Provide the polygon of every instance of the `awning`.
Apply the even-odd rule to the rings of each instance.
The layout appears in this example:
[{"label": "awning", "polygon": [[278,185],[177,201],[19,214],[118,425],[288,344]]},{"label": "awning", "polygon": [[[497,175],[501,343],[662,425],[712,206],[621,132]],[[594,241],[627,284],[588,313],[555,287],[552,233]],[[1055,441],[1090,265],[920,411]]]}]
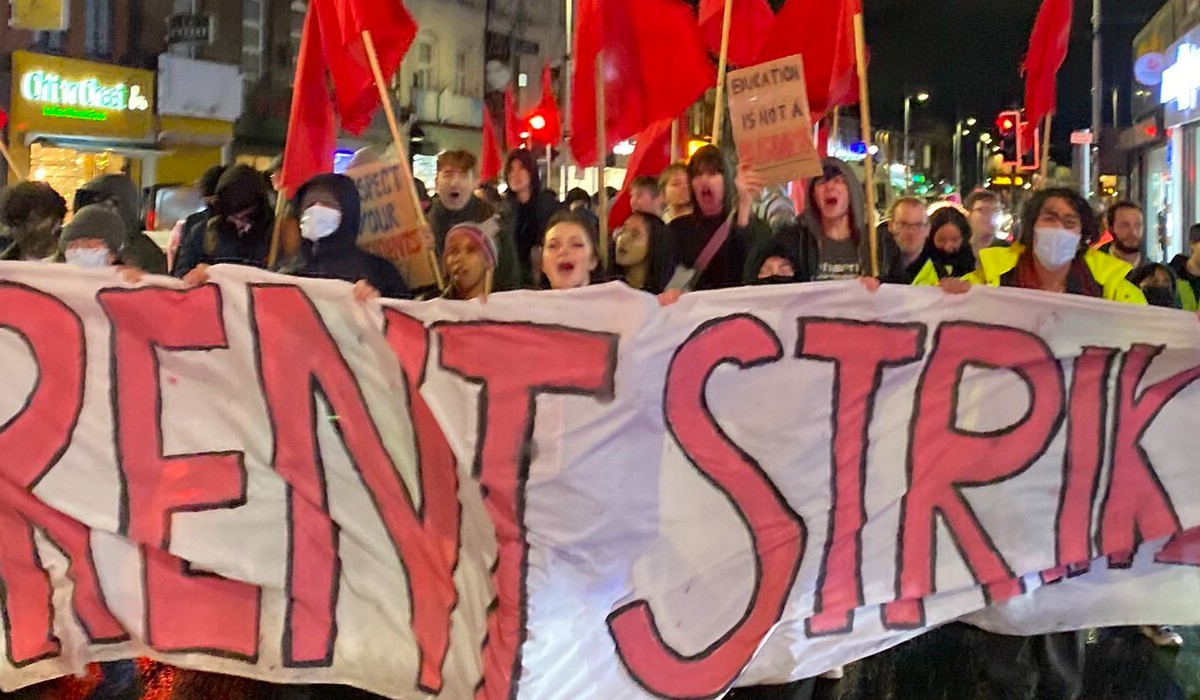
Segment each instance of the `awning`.
[{"label": "awning", "polygon": [[81,152],[90,153],[110,152],[133,158],[156,158],[171,154],[173,151],[160,148],[152,141],[124,141],[101,138],[59,135],[39,133],[28,133],[25,138],[25,145],[30,146],[36,143],[52,147],[71,149]]}]

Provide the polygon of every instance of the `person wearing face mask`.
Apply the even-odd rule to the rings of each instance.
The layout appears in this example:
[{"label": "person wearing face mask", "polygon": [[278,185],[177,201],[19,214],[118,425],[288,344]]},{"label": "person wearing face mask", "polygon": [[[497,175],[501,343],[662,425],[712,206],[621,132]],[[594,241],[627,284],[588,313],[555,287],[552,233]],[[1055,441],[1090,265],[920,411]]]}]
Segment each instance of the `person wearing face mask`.
[{"label": "person wearing face mask", "polygon": [[615,265],[624,282],[632,288],[658,295],[665,291],[674,270],[668,228],[657,215],[634,211],[626,220],[615,236]]},{"label": "person wearing face mask", "polygon": [[475,187],[478,182],[477,161],[475,155],[463,149],[442,152],[437,158],[436,199],[429,208],[428,217],[439,255],[444,257],[447,234],[455,226],[465,223],[487,224],[497,230],[493,241],[497,247],[498,256],[494,277],[494,291],[508,291],[521,287],[521,272],[510,219],[502,216],[491,204],[475,195]]},{"label": "person wearing face mask", "polygon": [[799,263],[792,254],[781,246],[776,245],[769,250],[758,272],[757,278],[753,284],[758,285],[769,285],[790,284],[798,282],[796,271]]},{"label": "person wearing face mask", "polygon": [[1129,281],[1141,289],[1146,298],[1149,305],[1163,308],[1182,309],[1177,277],[1174,271],[1170,266],[1159,263],[1149,263],[1139,268],[1129,275]]},{"label": "person wearing face mask", "polygon": [[1192,226],[1189,232],[1189,248],[1186,254],[1177,255],[1170,263],[1178,279],[1178,292],[1181,302],[1181,309],[1189,311],[1200,311],[1200,223]]},{"label": "person wearing face mask", "polygon": [[854,279],[871,274],[870,251],[865,204],[865,190],[847,164],[837,158],[825,158],[822,162],[822,174],[810,181],[806,195],[807,207],[796,224],[782,228],[777,238],[779,244],[793,252],[801,265],[796,274],[804,282]]},{"label": "person wearing face mask", "polygon": [[271,207],[266,183],[259,172],[247,165],[238,165],[228,169],[221,177],[217,186],[213,217],[205,223],[202,235],[191,237],[181,248],[173,275],[197,284],[207,278],[206,267],[222,263],[265,268],[270,250],[274,221],[274,213]]},{"label": "person wearing face mask", "polygon": [[409,291],[395,265],[358,247],[358,238],[361,228],[361,200],[353,180],[343,175],[323,174],[313,178],[299,188],[294,199],[296,211],[300,212],[301,256],[302,263],[294,274],[301,277],[335,279],[353,283],[364,282],[384,297],[402,299],[411,297]]},{"label": "person wearing face mask", "polygon": [[539,244],[552,218],[563,208],[551,191],[543,189],[535,157],[529,150],[519,149],[511,152],[506,160],[504,174],[509,191],[506,195],[513,218],[513,233],[521,274],[522,285],[535,282],[533,273],[537,266],[534,259],[538,258]]},{"label": "person wearing face mask", "polygon": [[84,207],[77,212],[70,223],[63,228],[60,243],[63,260],[68,264],[76,267],[92,269],[120,265],[122,261],[121,253],[125,234],[125,224],[119,213],[109,204],[92,204]]},{"label": "person wearing face mask", "polygon": [[976,270],[976,260],[972,246],[972,230],[970,220],[957,206],[947,204],[930,213],[930,236],[927,245],[927,252],[938,279],[960,278]]},{"label": "person wearing face mask", "polygon": [[763,188],[763,178],[747,164],[740,165],[734,179],[719,148],[709,145],[699,149],[688,163],[687,170],[693,201],[693,212],[670,221],[669,229],[677,263],[694,270],[711,242],[720,234],[724,239],[703,270],[695,270],[700,273],[694,289],[700,290],[723,289],[750,283],[756,278],[764,249],[771,244],[771,236],[767,225],[753,214],[754,201]]},{"label": "person wearing face mask", "polygon": [[485,225],[474,223],[462,223],[451,228],[446,237],[443,265],[448,277],[449,283],[441,298],[464,301],[479,298],[485,299],[493,292],[494,274],[498,258],[498,252],[494,236],[485,231]]},{"label": "person wearing face mask", "polygon": [[75,192],[73,211],[77,212],[91,204],[110,202],[125,223],[126,233],[121,249],[123,258],[129,264],[150,274],[167,274],[167,255],[157,244],[144,233],[141,215],[142,194],[138,186],[128,174],[107,174],[96,178]]},{"label": "person wearing face mask", "polygon": [[0,252],[0,261],[37,261],[49,259],[58,252],[59,236],[67,211],[65,199],[47,183],[38,181],[24,181],[11,186],[4,192],[3,211],[3,222],[8,229],[11,243]]},{"label": "person wearing face mask", "polygon": [[1007,248],[989,248],[981,251],[979,268],[964,278],[966,282],[991,286],[1003,286],[1096,297],[1120,302],[1145,305],[1146,300],[1141,291],[1126,279],[1131,269],[1127,262],[1088,247],[1100,234],[1097,218],[1087,202],[1071,189],[1053,188],[1039,192],[1026,205],[1017,242]]}]

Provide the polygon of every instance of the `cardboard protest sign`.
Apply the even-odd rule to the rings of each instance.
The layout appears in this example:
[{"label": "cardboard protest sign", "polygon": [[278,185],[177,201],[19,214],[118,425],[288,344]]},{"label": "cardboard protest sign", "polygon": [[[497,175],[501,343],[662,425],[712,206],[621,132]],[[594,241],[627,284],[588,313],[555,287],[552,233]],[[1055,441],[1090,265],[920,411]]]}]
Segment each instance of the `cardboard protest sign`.
[{"label": "cardboard protest sign", "polygon": [[730,687],[813,676],[967,615],[992,628],[1030,633],[1111,623],[1199,623],[1200,487],[1193,460],[1200,447],[1200,326],[1190,314],[1024,291],[980,289],[959,297],[931,289],[886,286],[874,296],[854,282],[690,294],[670,309],[619,284],[569,291],[492,294],[487,304],[441,301],[356,304],[347,284],[217,265],[201,288],[153,276],[132,288],[113,272],[4,262],[0,266],[0,521],[0,622],[4,627],[0,685],[9,690],[75,671],[87,662],[143,655],[185,667],[288,683],[341,683],[404,700],[722,697]]},{"label": "cardboard protest sign", "polygon": [[428,227],[421,228],[415,204],[416,199],[411,181],[406,179],[400,166],[396,163],[380,162],[349,170],[344,173],[354,180],[360,195],[362,210],[362,229],[359,242],[361,248],[394,262],[400,270],[410,288],[416,289],[433,285],[437,280],[430,251],[434,250],[434,239]]},{"label": "cardboard protest sign", "polygon": [[813,137],[813,127],[807,95],[802,56],[796,55],[728,73],[727,80],[730,118],[740,160],[751,165],[766,179],[769,186],[817,176],[821,173],[820,160]]}]

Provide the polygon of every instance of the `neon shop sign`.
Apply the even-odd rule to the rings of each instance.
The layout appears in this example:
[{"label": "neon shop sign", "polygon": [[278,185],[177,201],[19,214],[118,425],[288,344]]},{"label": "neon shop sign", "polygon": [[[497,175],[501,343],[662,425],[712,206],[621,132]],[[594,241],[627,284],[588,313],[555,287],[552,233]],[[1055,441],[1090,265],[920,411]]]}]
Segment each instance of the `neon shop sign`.
[{"label": "neon shop sign", "polygon": [[149,101],[139,85],[128,85],[124,83],[107,84],[95,77],[87,77],[77,80],[67,79],[53,72],[34,70],[24,74],[20,81],[21,95],[25,100],[43,104],[43,115],[47,116],[99,121],[107,120],[107,112],[144,112],[150,109]]},{"label": "neon shop sign", "polygon": [[1163,71],[1161,99],[1162,104],[1176,103],[1176,107],[1181,113],[1195,109],[1200,103],[1200,48],[1192,44],[1184,44],[1178,47],[1175,63]]}]

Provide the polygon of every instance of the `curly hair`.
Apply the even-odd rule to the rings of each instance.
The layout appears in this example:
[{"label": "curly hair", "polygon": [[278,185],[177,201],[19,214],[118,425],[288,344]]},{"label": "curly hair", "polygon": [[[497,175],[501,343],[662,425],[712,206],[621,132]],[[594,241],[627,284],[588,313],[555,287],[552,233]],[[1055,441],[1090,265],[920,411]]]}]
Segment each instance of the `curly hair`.
[{"label": "curly hair", "polygon": [[2,217],[3,223],[11,227],[16,227],[35,217],[40,218],[49,218],[64,219],[68,210],[66,200],[46,182],[36,181],[23,181],[6,189],[0,201],[0,208],[3,212]]}]

